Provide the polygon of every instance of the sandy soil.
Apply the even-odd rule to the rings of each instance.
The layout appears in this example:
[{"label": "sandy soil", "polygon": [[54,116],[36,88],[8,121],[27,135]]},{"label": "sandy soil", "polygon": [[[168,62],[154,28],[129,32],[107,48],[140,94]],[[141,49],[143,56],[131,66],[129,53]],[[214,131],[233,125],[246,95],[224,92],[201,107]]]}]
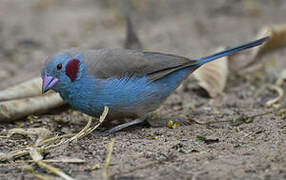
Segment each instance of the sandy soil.
[{"label": "sandy soil", "polygon": [[[183,91],[181,87],[166,101],[158,112],[168,120],[189,119],[190,125],[170,129],[166,127],[153,127],[149,125],[139,125],[106,137],[90,136],[45,154],[45,159],[56,159],[62,157],[75,157],[87,160],[84,164],[51,163],[76,179],[99,179],[103,168],[93,171],[88,170],[96,163],[104,165],[107,144],[115,138],[115,144],[108,175],[113,179],[275,179],[286,179],[286,127],[285,114],[271,114],[255,118],[253,122],[236,126],[232,123],[219,121],[232,120],[244,115],[249,116],[269,111],[275,111],[275,109],[266,109],[264,105],[267,100],[275,97],[275,93],[263,88],[265,84],[273,84],[286,64],[285,57],[285,48],[263,57],[259,63],[267,62],[263,69],[251,73],[245,78],[232,73],[224,93],[215,99],[207,98],[195,81],[189,80]],[[8,86],[39,75],[41,65],[45,57],[62,49],[77,46],[88,48],[122,47],[125,35],[125,25],[119,11],[128,9],[116,1],[74,0],[50,1],[34,0],[27,1],[15,0],[2,0],[0,4],[0,88],[3,89]],[[144,49],[177,54],[188,57],[198,57],[206,55],[218,46],[234,46],[254,39],[258,31],[264,26],[285,23],[286,5],[284,0],[268,1],[234,0],[199,0],[160,0],[154,1],[132,1],[130,8],[134,24],[144,45]],[[54,135],[79,131],[85,124],[84,115],[72,110],[60,109],[55,112],[44,114],[32,124],[24,119],[16,123],[0,124],[1,131],[17,127],[44,127],[52,131]],[[33,179],[32,174],[17,167],[12,167],[7,163],[0,163],[0,179]],[[29,139],[17,140],[1,138],[0,143],[0,152],[5,152],[26,145]],[[37,172],[43,173],[52,179],[61,179],[39,168],[35,168]],[[198,141],[198,136],[205,136],[210,141]],[[286,108],[284,98],[279,107]],[[197,124],[195,121],[206,123],[206,125]]]}]

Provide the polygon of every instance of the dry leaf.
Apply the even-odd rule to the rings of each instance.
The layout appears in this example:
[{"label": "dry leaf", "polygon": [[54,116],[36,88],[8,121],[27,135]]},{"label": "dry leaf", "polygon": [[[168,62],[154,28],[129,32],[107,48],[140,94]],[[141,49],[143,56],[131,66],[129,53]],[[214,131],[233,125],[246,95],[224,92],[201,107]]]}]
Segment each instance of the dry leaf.
[{"label": "dry leaf", "polygon": [[[267,53],[272,51],[286,46],[286,25],[277,25],[275,26],[271,26],[262,28],[260,32],[257,35],[257,39],[258,39],[269,36],[270,39],[262,44],[262,45],[252,48],[250,54],[246,54],[246,52],[240,52],[235,54],[231,56],[231,60],[233,60],[238,59],[238,63],[242,61],[239,61],[239,57],[243,55],[247,55],[247,56],[242,58],[247,58],[249,59],[247,63],[243,63],[245,64],[243,66],[239,66],[239,69],[243,69],[243,72],[250,72],[249,70],[260,58],[262,56]],[[237,72],[237,68],[235,69]],[[234,66],[237,67],[236,65]],[[245,69],[242,68],[247,68]]]},{"label": "dry leaf", "polygon": [[274,106],[279,107],[279,104],[278,104],[280,100],[281,100],[284,95],[284,91],[282,87],[281,87],[283,84],[286,78],[286,69],[284,69],[280,74],[275,84],[277,85],[268,85],[267,87],[271,90],[275,91],[278,95],[278,96],[266,102],[266,107],[270,107]]},{"label": "dry leaf", "polygon": [[254,58],[259,57],[264,54],[273,50],[286,46],[286,25],[276,25],[278,26],[266,27],[262,28],[262,30],[258,33],[257,38],[260,38],[268,36],[271,38],[260,46],[253,48],[252,52],[254,56],[253,56]]},{"label": "dry leaf", "polygon": [[0,104],[0,121],[10,121],[25,117],[25,116],[36,113],[49,111],[47,110],[60,106],[64,104],[64,102],[58,93],[51,93],[44,96],[32,97],[31,98],[14,100],[2,102]]},{"label": "dry leaf", "polygon": [[277,82],[276,80],[276,85],[281,86],[282,86],[282,85],[286,79],[286,69],[283,69],[279,76]]},{"label": "dry leaf", "polygon": [[29,80],[20,84],[13,86],[4,90],[0,91],[0,101],[4,101],[8,100],[24,98],[41,95],[41,91],[42,79],[40,78],[36,78]]},{"label": "dry leaf", "polygon": [[265,103],[266,107],[270,107],[275,105],[276,104],[280,101],[284,94],[284,90],[280,87],[275,85],[269,85],[268,87],[269,89],[274,91],[277,92],[278,96],[273,99],[270,100]]},{"label": "dry leaf", "polygon": [[[227,81],[228,73],[228,64],[227,57],[223,57],[215,61],[213,61],[204,65],[193,73],[195,78],[199,81],[199,85],[207,91],[211,97],[215,97],[221,93],[222,93],[225,87]],[[220,51],[225,49],[221,47],[222,48],[217,49],[217,51]]]}]

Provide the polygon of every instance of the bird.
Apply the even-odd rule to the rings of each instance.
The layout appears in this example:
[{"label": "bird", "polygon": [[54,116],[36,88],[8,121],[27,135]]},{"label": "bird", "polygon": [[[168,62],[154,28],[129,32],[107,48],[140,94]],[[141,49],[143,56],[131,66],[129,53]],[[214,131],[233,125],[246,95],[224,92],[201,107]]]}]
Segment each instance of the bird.
[{"label": "bird", "polygon": [[190,59],[182,56],[165,53],[133,50],[112,48],[108,48],[92,50],[88,49],[72,48],[61,51],[47,58],[41,70],[42,84],[42,92],[43,94],[52,89],[60,94],[63,100],[71,105],[71,107],[91,116],[99,117],[103,111],[105,106],[109,106],[109,111],[107,117],[107,121],[111,121],[126,118],[131,118],[132,120],[126,123],[120,124],[108,130],[108,133],[113,133],[125,128],[144,121],[148,113],[155,111],[190,74],[203,65],[214,60],[263,44],[270,37],[265,37],[260,39],[219,52],[206,57]]}]

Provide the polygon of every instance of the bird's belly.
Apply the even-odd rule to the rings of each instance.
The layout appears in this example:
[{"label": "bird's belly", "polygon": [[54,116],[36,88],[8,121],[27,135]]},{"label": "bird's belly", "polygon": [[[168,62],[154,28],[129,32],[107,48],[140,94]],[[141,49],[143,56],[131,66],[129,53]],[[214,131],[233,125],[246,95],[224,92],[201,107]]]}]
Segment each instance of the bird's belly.
[{"label": "bird's belly", "polygon": [[64,101],[68,102],[73,108],[78,110],[84,113],[95,117],[99,117],[103,113],[105,105],[109,107],[108,118],[109,119],[135,118],[143,116],[147,113],[156,110],[161,103],[161,99],[158,99],[159,95],[157,94],[151,94],[155,97],[148,97],[141,98],[145,95],[137,95],[133,94],[133,96],[129,95],[124,96],[124,94],[129,94],[127,93],[131,91],[126,91],[122,90],[122,92],[115,92],[108,95],[98,94],[94,97],[84,96],[77,94],[67,97],[63,97]]},{"label": "bird's belly", "polygon": [[110,79],[103,81],[97,82],[98,88],[95,94],[96,94],[94,98],[86,98],[88,108],[82,108],[82,106],[78,107],[85,113],[93,115],[98,116],[103,112],[104,106],[108,106],[110,110],[109,115],[112,117],[120,117],[124,116],[129,117],[139,116],[143,116],[149,112],[154,110],[159,107],[159,106],[165,98],[166,94],[161,88],[144,77],[142,78],[132,78],[128,78],[114,79]]}]

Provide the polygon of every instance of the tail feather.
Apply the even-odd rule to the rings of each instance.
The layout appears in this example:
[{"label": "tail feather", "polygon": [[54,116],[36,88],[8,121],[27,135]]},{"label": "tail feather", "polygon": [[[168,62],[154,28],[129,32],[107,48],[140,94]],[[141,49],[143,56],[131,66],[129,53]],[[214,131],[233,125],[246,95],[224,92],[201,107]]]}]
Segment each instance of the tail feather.
[{"label": "tail feather", "polygon": [[205,57],[198,59],[200,61],[200,65],[201,65],[214,60],[222,57],[227,56],[240,51],[250,48],[260,45],[266,41],[269,40],[269,37],[264,37],[264,38],[254,41],[238,46],[221,52]]}]

